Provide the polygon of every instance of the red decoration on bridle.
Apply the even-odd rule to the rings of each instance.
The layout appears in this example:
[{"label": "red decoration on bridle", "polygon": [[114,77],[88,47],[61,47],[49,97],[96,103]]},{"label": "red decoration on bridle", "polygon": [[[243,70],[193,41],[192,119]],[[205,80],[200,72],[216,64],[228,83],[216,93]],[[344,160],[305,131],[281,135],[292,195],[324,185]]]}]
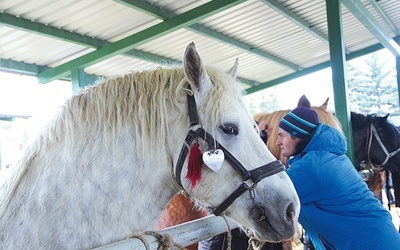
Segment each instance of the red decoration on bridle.
[{"label": "red decoration on bridle", "polygon": [[186,175],[186,178],[190,181],[192,188],[194,188],[197,182],[201,179],[202,163],[202,154],[199,148],[199,144],[197,143],[198,142],[194,143],[190,150],[188,160],[188,171]]}]

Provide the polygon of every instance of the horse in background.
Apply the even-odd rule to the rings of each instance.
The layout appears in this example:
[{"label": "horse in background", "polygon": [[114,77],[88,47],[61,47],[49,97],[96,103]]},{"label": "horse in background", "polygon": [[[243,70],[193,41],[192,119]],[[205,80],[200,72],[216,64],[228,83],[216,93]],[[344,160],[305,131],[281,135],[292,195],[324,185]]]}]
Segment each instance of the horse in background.
[{"label": "horse in background", "polygon": [[201,206],[211,207],[215,215],[226,214],[260,240],[279,241],[293,236],[299,212],[299,201],[293,185],[283,167],[267,149],[254,131],[254,122],[243,101],[243,90],[241,84],[236,81],[237,61],[227,73],[204,64],[193,43],[187,46],[183,56],[183,67],[161,68],[151,71],[135,72],[103,80],[72,97],[61,108],[53,120],[26,150],[19,162],[0,186],[0,246],[5,249],[89,249],[121,240],[144,231],[153,230],[164,209],[175,194],[180,191],[185,192]]},{"label": "horse in background", "polygon": [[364,115],[353,112],[351,112],[351,121],[353,134],[353,138],[355,162],[355,166],[359,172],[365,170],[375,173],[371,179],[367,182],[369,187],[373,190],[376,197],[380,194],[379,189],[382,190],[382,179],[386,179],[386,171],[390,171],[392,176],[394,195],[398,199],[395,199],[395,206],[400,207],[400,150],[400,132],[388,119],[388,115],[380,117],[374,114],[368,115]]}]

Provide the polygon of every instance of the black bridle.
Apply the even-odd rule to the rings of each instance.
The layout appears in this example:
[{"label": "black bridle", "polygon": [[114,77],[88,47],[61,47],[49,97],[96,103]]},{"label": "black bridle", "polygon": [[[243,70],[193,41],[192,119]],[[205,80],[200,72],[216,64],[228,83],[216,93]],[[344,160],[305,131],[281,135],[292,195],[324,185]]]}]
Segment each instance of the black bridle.
[{"label": "black bridle", "polygon": [[[216,208],[212,208],[214,215],[218,216],[224,211],[239,197],[245,192],[248,191],[252,192],[256,187],[258,182],[267,177],[286,170],[284,166],[279,160],[277,160],[252,170],[248,171],[233,155],[214,139],[212,135],[208,133],[202,128],[199,120],[194,96],[190,89],[187,92],[187,96],[190,124],[190,129],[186,137],[184,145],[182,146],[175,170],[175,179],[182,189],[181,174],[185,160],[187,157],[190,146],[194,140],[200,138],[205,141],[210,149],[219,149],[224,152],[225,158],[237,172],[238,172],[242,179],[242,184]],[[249,180],[253,181],[250,185],[245,182]],[[254,199],[254,192],[252,196]]]}]

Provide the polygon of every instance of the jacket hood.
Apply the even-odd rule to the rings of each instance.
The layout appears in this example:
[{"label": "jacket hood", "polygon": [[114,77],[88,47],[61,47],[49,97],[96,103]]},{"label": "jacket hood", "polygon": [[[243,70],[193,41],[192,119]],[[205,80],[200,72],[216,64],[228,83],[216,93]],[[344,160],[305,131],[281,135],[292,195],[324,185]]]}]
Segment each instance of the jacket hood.
[{"label": "jacket hood", "polygon": [[325,124],[320,123],[317,128],[312,138],[302,152],[307,152],[317,150],[324,151],[328,151],[332,153],[339,154],[345,154],[347,151],[347,143],[345,138],[343,134],[342,134],[337,130]]}]

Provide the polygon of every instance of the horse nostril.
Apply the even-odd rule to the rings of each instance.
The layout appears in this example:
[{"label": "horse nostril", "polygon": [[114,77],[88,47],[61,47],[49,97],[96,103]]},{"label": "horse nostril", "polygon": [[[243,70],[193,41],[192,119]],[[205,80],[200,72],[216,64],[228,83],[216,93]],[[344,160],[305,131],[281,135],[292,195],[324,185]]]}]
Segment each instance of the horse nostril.
[{"label": "horse nostril", "polygon": [[250,213],[251,218],[256,221],[262,221],[266,219],[265,211],[264,211],[263,207],[259,206],[255,206],[251,208]]},{"label": "horse nostril", "polygon": [[287,220],[294,220],[295,218],[295,208],[293,203],[290,203],[286,210],[286,214]]}]

